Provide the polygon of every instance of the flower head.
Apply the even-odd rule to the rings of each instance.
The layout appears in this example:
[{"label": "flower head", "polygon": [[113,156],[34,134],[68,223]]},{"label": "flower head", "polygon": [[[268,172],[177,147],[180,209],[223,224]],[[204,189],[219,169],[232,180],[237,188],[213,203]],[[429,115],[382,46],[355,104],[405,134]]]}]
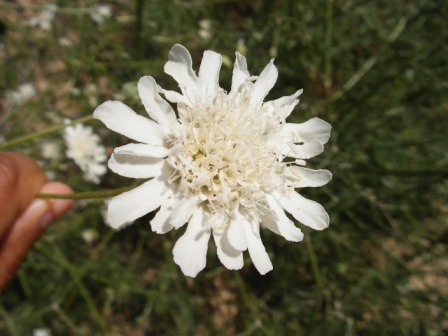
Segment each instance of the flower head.
[{"label": "flower head", "polygon": [[198,35],[205,41],[209,41],[212,36],[211,31],[211,20],[207,19],[202,19],[204,20],[199,21],[199,25],[200,29],[198,31]]},{"label": "flower head", "polygon": [[97,5],[92,7],[91,6],[90,13],[91,19],[98,24],[103,24],[106,19],[111,17],[112,15],[112,8],[107,5]]},{"label": "flower head", "polygon": [[[243,251],[247,250],[255,266],[262,275],[272,270],[272,264],[260,238],[260,224],[291,241],[302,241],[303,234],[286,215],[285,211],[304,224],[318,230],[326,228],[329,223],[329,217],[321,205],[299,195],[294,188],[322,186],[332,178],[328,170],[312,170],[304,168],[305,160],[321,153],[330,135],[330,125],[321,119],[313,118],[301,124],[286,123],[286,119],[297,104],[301,90],[290,96],[267,102],[262,102],[276,81],[278,72],[272,60],[258,77],[249,74],[245,57],[237,52],[230,93],[219,87],[218,80],[222,57],[213,51],[205,51],[198,76],[193,71],[190,53],[182,45],[175,45],[170,52],[164,71],[178,82],[181,93],[161,89],[152,77],[142,77],[138,84],[139,94],[150,119],[137,114],[127,106],[117,101],[106,101],[95,110],[94,117],[103,121],[107,127],[139,142],[116,148],[108,163],[110,169],[121,175],[134,178],[153,178],[140,186],[116,197],[109,203],[108,214],[110,226],[117,228],[160,207],[151,224],[153,232],[164,233],[188,223],[185,233],[176,243],[173,252],[175,261],[186,275],[194,277],[205,267],[208,239],[213,235],[221,262],[229,269],[240,269],[243,265]],[[161,92],[170,103],[177,103],[177,116],[169,103],[160,97]],[[297,160],[285,161],[286,156]]]},{"label": "flower head", "polygon": [[6,95],[8,104],[11,107],[17,105],[22,105],[29,101],[36,93],[36,90],[32,83],[24,83],[19,86],[16,91],[8,91]]},{"label": "flower head", "polygon": [[66,156],[74,160],[84,173],[84,178],[88,181],[98,184],[100,181],[100,177],[106,173],[106,169],[104,162],[107,158],[104,146],[100,145],[98,135],[93,134],[91,127],[84,126],[81,124],[77,124],[73,126],[69,126],[64,129],[63,134],[67,147]]},{"label": "flower head", "polygon": [[56,12],[58,8],[58,6],[54,4],[47,4],[49,5],[45,5],[43,10],[42,10],[38,16],[31,18],[28,22],[28,24],[32,27],[38,27],[44,30],[50,30]]},{"label": "flower head", "polygon": [[46,140],[41,143],[41,147],[42,155],[45,159],[52,160],[58,160],[60,157],[60,144],[54,141]]},{"label": "flower head", "polygon": [[51,336],[51,331],[50,329],[42,328],[37,328],[39,329],[35,329],[31,332],[34,333],[31,335],[36,336]]}]

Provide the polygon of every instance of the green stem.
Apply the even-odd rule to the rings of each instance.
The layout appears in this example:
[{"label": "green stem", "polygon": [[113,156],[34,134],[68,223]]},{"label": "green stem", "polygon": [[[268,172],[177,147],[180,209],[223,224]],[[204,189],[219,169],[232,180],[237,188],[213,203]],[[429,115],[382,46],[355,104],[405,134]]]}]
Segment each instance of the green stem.
[{"label": "green stem", "polygon": [[72,122],[51,127],[48,128],[42,131],[32,133],[15,139],[2,144],[0,144],[0,150],[4,150],[8,148],[21,143],[24,142],[58,131],[68,126],[89,121],[93,119],[93,116],[89,115],[90,116],[83,117],[72,121]]},{"label": "green stem", "polygon": [[320,274],[318,261],[312,245],[310,241],[310,236],[309,234],[305,240],[306,245],[309,255],[312,267],[316,282],[319,288],[323,288],[323,282],[321,277]]},{"label": "green stem", "polygon": [[127,187],[109,190],[96,191],[92,192],[86,192],[67,194],[56,194],[40,193],[36,195],[36,198],[47,199],[76,199],[74,200],[83,199],[103,198],[115,196],[120,194],[131,190],[135,188],[135,186]]},{"label": "green stem", "polygon": [[58,315],[62,321],[66,323],[69,328],[71,329],[74,334],[80,334],[80,331],[76,325],[64,311],[57,306],[54,309],[54,310]]},{"label": "green stem", "polygon": [[[58,13],[68,14],[83,15],[90,14],[91,12],[91,8],[87,7],[81,7],[77,8],[75,7],[57,7],[54,11]],[[16,10],[26,9],[40,11],[46,8],[42,5],[25,5],[14,3],[8,3],[2,2],[4,3],[0,3],[0,8],[11,9],[18,9]]]},{"label": "green stem", "polygon": [[136,38],[135,42],[136,48],[136,52],[138,60],[144,59],[143,58],[143,39],[142,41],[143,28],[142,30],[143,25],[144,3],[146,3],[142,0],[136,0],[136,9],[135,13],[136,19]]},{"label": "green stem", "polygon": [[332,49],[331,51],[332,43],[332,30],[333,22],[332,24],[333,16],[333,0],[327,0],[326,17],[326,22],[325,45],[325,49],[326,49],[325,53],[324,62],[325,62],[324,67],[324,71],[325,76],[324,81],[324,85],[328,96],[332,83],[332,74],[331,59]]}]

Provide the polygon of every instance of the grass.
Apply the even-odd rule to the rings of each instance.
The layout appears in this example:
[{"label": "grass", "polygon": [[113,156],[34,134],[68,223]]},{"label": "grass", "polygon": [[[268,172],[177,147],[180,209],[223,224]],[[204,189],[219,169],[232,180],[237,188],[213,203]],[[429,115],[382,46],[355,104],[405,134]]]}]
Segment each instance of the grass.
[{"label": "grass", "polygon": [[[448,161],[446,139],[448,104],[446,95],[448,84],[448,5],[436,0],[396,1],[308,1],[278,0],[147,1],[109,0],[114,16],[99,26],[92,21],[86,9],[98,1],[54,1],[60,6],[50,32],[27,26],[27,19],[38,14],[46,1],[22,1],[0,2],[0,135],[9,140],[62,123],[62,119],[89,116],[98,104],[117,96],[137,111],[143,111],[133,86],[142,75],[152,75],[163,88],[176,89],[174,82],[162,70],[172,44],[181,43],[190,50],[197,70],[203,50],[212,49],[228,57],[221,72],[221,87],[230,88],[234,50],[244,51],[251,73],[258,74],[273,56],[280,76],[268,99],[278,98],[304,87],[304,93],[290,120],[300,123],[315,115],[333,124],[332,136],[323,154],[309,161],[309,168],[328,168],[335,176],[329,185],[313,190],[303,190],[303,195],[322,203],[331,216],[331,227],[321,232],[304,229],[305,241],[294,244],[263,230],[263,240],[273,262],[275,270],[261,277],[246,256],[246,266],[239,272],[229,271],[220,264],[211,242],[206,269],[195,279],[186,278],[172,260],[172,248],[181,230],[162,235],[153,234],[148,224],[151,214],[118,233],[105,226],[100,213],[102,201],[80,202],[68,215],[51,227],[29,254],[20,271],[0,298],[0,334],[29,335],[35,328],[49,328],[54,335],[432,335],[448,334],[448,259],[447,193]],[[40,161],[45,169],[56,171],[56,178],[82,192],[130,186],[132,181],[109,172],[98,186],[83,181],[78,168],[70,160],[50,161],[42,157],[39,140],[35,139],[12,148]],[[29,81],[37,88],[37,95],[24,105],[8,106],[6,93]],[[90,121],[110,151],[115,147],[127,140],[107,130],[101,123]],[[204,39],[198,34],[201,19],[211,20],[210,39]],[[89,244],[82,238],[87,229],[99,237]],[[63,144],[59,132],[43,137]],[[61,46],[60,38],[70,39],[72,46]]]}]

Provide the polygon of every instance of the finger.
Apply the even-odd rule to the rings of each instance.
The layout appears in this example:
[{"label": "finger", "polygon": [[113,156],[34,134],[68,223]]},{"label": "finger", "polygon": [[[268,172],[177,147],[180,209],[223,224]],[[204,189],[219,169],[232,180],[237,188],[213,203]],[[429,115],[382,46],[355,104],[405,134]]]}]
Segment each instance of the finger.
[{"label": "finger", "polygon": [[46,178],[43,172],[34,161],[29,158],[19,154],[7,152],[0,152],[0,238],[5,232],[17,216],[25,210],[46,181]]},{"label": "finger", "polygon": [[[73,200],[47,199],[49,200],[37,199],[32,202],[10,227],[0,242],[0,292],[11,278],[33,244],[42,234],[47,227],[69,209],[73,204]],[[43,193],[57,193],[61,194],[73,192],[69,187],[61,183],[55,182],[51,182],[44,185],[40,192]]]}]

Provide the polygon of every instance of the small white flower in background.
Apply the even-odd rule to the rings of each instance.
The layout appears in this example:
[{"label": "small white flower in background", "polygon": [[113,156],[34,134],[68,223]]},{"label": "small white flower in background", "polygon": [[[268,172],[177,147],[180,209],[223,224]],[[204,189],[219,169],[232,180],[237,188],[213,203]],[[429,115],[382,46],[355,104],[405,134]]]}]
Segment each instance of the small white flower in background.
[{"label": "small white flower in background", "polygon": [[93,244],[94,243],[98,240],[98,232],[92,229],[87,229],[83,231],[82,231],[81,235],[84,241],[89,245]]},{"label": "small white flower in background", "polygon": [[74,206],[74,210],[80,210],[84,209],[90,205],[90,204],[94,203],[94,200],[92,199],[82,199],[78,201],[77,201]]},{"label": "small white flower in background", "polygon": [[121,90],[120,92],[117,92],[111,95],[116,100],[125,100],[127,99],[135,102],[140,101],[139,93],[137,87],[137,82],[127,82],[122,85]]},{"label": "small white flower in background", "polygon": [[92,127],[85,126],[81,124],[78,124],[66,127],[63,131],[63,135],[67,148],[66,156],[74,160],[84,173],[84,178],[88,181],[98,184],[100,181],[100,177],[106,173],[106,168],[104,163],[107,158],[104,146],[100,145],[100,140],[99,136],[93,133]]},{"label": "small white flower in background", "polygon": [[131,100],[135,101],[139,101],[139,93],[137,87],[136,82],[129,82],[122,85],[122,92],[125,97]]},{"label": "small white flower in background", "polygon": [[48,181],[55,181],[57,177],[57,173],[56,172],[52,170],[47,170],[49,171],[45,171],[45,174]]},{"label": "small white flower in background", "polygon": [[245,42],[246,41],[242,38],[241,38],[237,40],[236,49],[238,52],[244,55],[247,53],[247,48]]},{"label": "small white flower in background", "polygon": [[204,40],[206,41],[210,40],[211,36],[211,20],[206,19],[202,19],[204,20],[199,21],[199,24],[200,28],[198,32],[199,36]]},{"label": "small white flower in background", "polygon": [[44,9],[40,12],[38,16],[31,18],[28,22],[29,25],[34,28],[38,27],[44,30],[50,30],[54,19],[55,13],[57,10],[58,6],[53,4],[49,4],[44,6]]},{"label": "small white flower in background", "polygon": [[109,6],[105,5],[99,5],[91,7],[90,12],[91,19],[98,24],[103,24],[106,19],[111,17],[112,13],[112,9]]},{"label": "small white flower in background", "polygon": [[52,334],[50,330],[51,329],[40,328],[38,329],[34,329],[33,332],[32,336],[51,336]]},{"label": "small white flower in background", "polygon": [[43,142],[42,140],[41,147],[42,155],[45,159],[52,160],[58,160],[60,157],[61,151],[61,147],[59,143],[55,141],[44,140]]},{"label": "small white flower in background", "polygon": [[71,94],[73,94],[75,96],[80,96],[80,95],[82,91],[80,89],[76,87],[72,87],[70,90]]},{"label": "small white flower in background", "polygon": [[59,46],[60,45],[64,47],[71,47],[73,46],[73,42],[68,38],[64,37],[62,37],[58,39]]},{"label": "small white flower in background", "polygon": [[87,97],[89,105],[90,105],[93,107],[98,105],[98,90],[97,86],[93,83],[90,83],[83,88],[83,94]]},{"label": "small white flower in background", "polygon": [[36,93],[36,89],[34,88],[33,84],[29,83],[25,83],[20,85],[16,91],[8,91],[6,95],[7,101],[9,106],[11,107],[15,105],[19,106],[24,104],[30,100]]},{"label": "small white flower in background", "polygon": [[[187,49],[177,44],[171,50],[164,70],[178,82],[182,94],[160,88],[151,76],[142,77],[138,84],[139,94],[150,119],[137,114],[127,106],[117,101],[107,101],[94,110],[94,117],[104,122],[107,127],[138,142],[116,148],[108,163],[109,169],[121,175],[133,178],[153,178],[138,187],[113,198],[108,207],[108,221],[112,227],[118,228],[160,207],[151,224],[153,232],[164,233],[188,223],[185,233],[176,243],[173,250],[174,260],[186,275],[194,277],[205,267],[208,241],[213,234],[220,261],[229,269],[240,269],[243,265],[243,251],[248,250],[254,265],[262,275],[274,268],[260,238],[260,224],[290,241],[300,242],[304,235],[284,213],[289,212],[295,219],[316,230],[321,230],[329,226],[329,216],[321,205],[300,195],[294,188],[323,186],[333,178],[328,170],[313,170],[304,168],[305,160],[321,153],[330,136],[331,126],[320,118],[313,118],[301,124],[289,123],[285,121],[299,101],[298,97],[303,91],[268,102],[262,102],[277,80],[278,72],[272,60],[258,77],[249,74],[245,57],[236,52],[231,89],[228,93],[219,87],[218,80],[222,59],[220,54],[205,50],[198,77],[192,69],[192,59]],[[158,94],[163,93],[168,102],[177,103],[177,117],[171,105]],[[285,157],[291,157],[297,161],[284,161]]]}]

